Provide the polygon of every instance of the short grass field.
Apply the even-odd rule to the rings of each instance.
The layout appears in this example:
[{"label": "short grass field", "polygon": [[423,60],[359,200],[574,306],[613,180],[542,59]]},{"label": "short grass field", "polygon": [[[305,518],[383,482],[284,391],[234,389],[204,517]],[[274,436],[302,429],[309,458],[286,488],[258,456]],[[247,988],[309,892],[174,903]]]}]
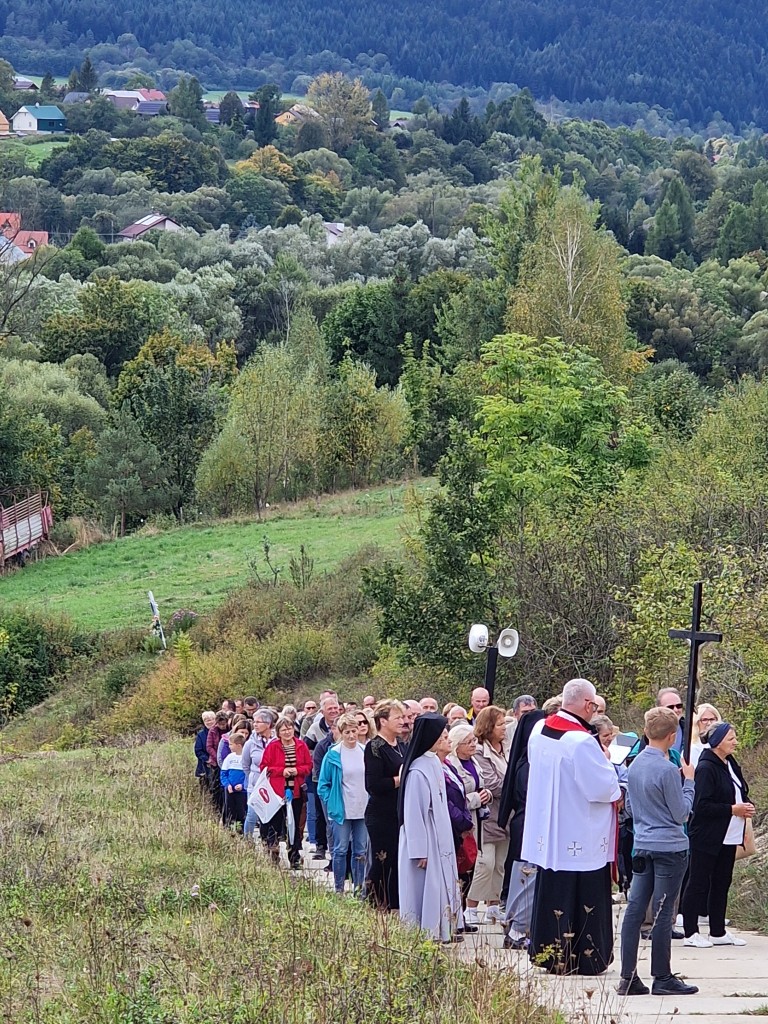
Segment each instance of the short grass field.
[{"label": "short grass field", "polygon": [[64,754],[44,753],[0,762],[0,1016],[13,1024],[418,1024],[547,1024],[556,1018],[521,991],[516,972],[461,962],[416,931],[348,896],[337,897],[328,887],[273,867],[259,848],[219,826],[196,786],[191,740],[121,749],[91,749]]},{"label": "short grass field", "polygon": [[5,606],[21,605],[47,613],[63,613],[86,629],[103,630],[149,625],[151,620],[146,591],[152,590],[164,618],[181,607],[203,613],[220,603],[229,591],[252,579],[252,560],[263,578],[270,578],[262,550],[265,536],[270,544],[270,559],[288,577],[290,558],[299,556],[301,544],[314,562],[314,573],[324,572],[365,544],[396,550],[402,539],[401,527],[409,492],[423,494],[434,484],[421,483],[415,492],[408,484],[350,493],[274,512],[265,520],[234,521],[172,529],[149,536],[141,533],[56,558],[52,556],[0,578],[0,602]]},{"label": "short grass field", "polygon": [[47,138],[43,139],[33,138],[28,138],[24,140],[10,139],[0,139],[0,153],[17,152],[22,155],[26,156],[27,163],[34,168],[38,168],[46,158],[56,150],[68,145],[69,140],[65,138]]}]

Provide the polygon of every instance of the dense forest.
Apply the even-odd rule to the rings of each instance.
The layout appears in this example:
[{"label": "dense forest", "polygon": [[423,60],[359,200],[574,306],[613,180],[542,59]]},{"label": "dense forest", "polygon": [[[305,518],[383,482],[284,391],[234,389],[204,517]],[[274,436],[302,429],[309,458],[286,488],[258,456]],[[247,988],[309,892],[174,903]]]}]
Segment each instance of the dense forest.
[{"label": "dense forest", "polygon": [[321,71],[342,70],[366,74],[366,85],[382,88],[395,107],[425,92],[430,82],[489,88],[496,82],[529,88],[538,99],[554,98],[573,104],[594,101],[669,108],[675,119],[699,128],[721,115],[735,126],[768,127],[768,28],[752,8],[719,0],[684,0],[671,6],[658,0],[640,0],[629,7],[619,0],[584,3],[516,0],[481,0],[469,6],[459,0],[443,0],[427,6],[403,0],[386,3],[318,5],[316,0],[300,0],[288,5],[272,0],[209,3],[138,0],[127,7],[102,0],[49,0],[45,5],[24,0],[2,0],[0,11],[4,56],[24,70],[67,74],[88,47],[102,68],[183,69],[198,75],[210,86],[259,85],[270,78],[286,89]]}]

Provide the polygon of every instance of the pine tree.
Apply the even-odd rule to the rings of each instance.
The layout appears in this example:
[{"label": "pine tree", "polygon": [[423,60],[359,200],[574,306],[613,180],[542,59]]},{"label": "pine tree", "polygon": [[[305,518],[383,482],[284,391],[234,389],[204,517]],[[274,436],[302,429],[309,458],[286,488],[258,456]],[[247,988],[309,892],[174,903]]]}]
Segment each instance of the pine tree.
[{"label": "pine tree", "polygon": [[79,91],[91,93],[95,91],[98,87],[98,75],[89,55],[86,55],[78,73],[77,83]]},{"label": "pine tree", "polygon": [[41,82],[39,94],[41,98],[49,99],[54,96],[56,87],[54,78],[51,72],[49,70],[44,76]]},{"label": "pine tree", "polygon": [[169,95],[169,101],[172,114],[177,117],[190,123],[199,128],[204,128],[207,124],[204,111],[202,87],[196,77],[183,76]]},{"label": "pine tree", "polygon": [[388,102],[381,89],[378,89],[372,99],[372,104],[373,118],[379,131],[385,131],[390,126],[390,110]]},{"label": "pine tree", "polygon": [[647,255],[656,255],[663,259],[671,261],[679,250],[680,225],[677,207],[671,203],[668,199],[664,199],[657,211],[652,225],[646,238],[645,251]]},{"label": "pine tree", "polygon": [[239,96],[236,92],[230,91],[224,95],[220,102],[220,124],[230,125],[235,117],[238,116],[242,122],[244,108]]},{"label": "pine tree", "polygon": [[261,147],[269,144],[277,137],[278,129],[274,119],[280,113],[280,88],[276,85],[271,83],[263,86],[251,96],[260,105],[256,114],[254,128],[254,138]]},{"label": "pine tree", "polygon": [[716,252],[718,259],[723,263],[727,263],[731,260],[743,255],[755,247],[754,225],[748,209],[742,203],[734,203],[723,225],[717,245]]},{"label": "pine tree", "polygon": [[690,193],[681,177],[674,177],[666,190],[665,198],[676,208],[679,226],[679,233],[677,241],[677,251],[683,249],[690,252],[695,224],[695,213]]}]

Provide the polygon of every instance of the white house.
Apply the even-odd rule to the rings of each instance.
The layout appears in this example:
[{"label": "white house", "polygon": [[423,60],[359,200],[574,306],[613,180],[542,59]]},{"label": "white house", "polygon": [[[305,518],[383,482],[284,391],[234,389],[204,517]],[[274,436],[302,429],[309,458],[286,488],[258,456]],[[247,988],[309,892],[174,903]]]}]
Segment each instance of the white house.
[{"label": "white house", "polygon": [[12,118],[14,131],[18,133],[47,133],[64,132],[66,128],[66,117],[57,106],[35,104],[34,105],[22,106]]},{"label": "white house", "polygon": [[341,222],[323,222],[323,226],[325,233],[326,246],[329,248],[336,244],[340,241],[342,235],[345,230],[345,225]]},{"label": "white house", "polygon": [[152,213],[126,227],[118,234],[118,238],[127,241],[134,240],[141,237],[148,232],[154,230],[176,232],[183,230],[182,226],[168,216],[157,213]]}]

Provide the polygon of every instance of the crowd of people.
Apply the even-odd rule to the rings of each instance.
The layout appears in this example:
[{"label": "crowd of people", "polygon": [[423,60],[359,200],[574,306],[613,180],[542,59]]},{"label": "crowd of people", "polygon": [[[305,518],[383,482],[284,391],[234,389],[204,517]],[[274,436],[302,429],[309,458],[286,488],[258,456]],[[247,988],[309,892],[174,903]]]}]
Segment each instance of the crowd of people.
[{"label": "crowd of people", "polygon": [[521,694],[508,710],[491,703],[489,691],[479,686],[472,693],[469,710],[449,702],[439,712],[436,698],[342,702],[330,690],[298,709],[263,707],[255,697],[224,701],[219,712],[206,711],[195,741],[196,773],[224,825],[252,840],[257,836],[277,865],[283,840],[291,869],[311,861],[331,874],[335,891],[368,899],[381,910],[395,912],[442,943],[455,943],[484,924],[503,927],[505,948],[527,951],[533,962],[553,973],[601,975],[613,961],[613,903],[617,890],[628,897],[621,932],[621,995],[648,994],[637,969],[640,938],[650,938],[654,995],[686,995],[698,991],[671,972],[671,939],[696,948],[745,945],[745,941],[727,930],[726,907],[735,859],[749,847],[754,804],[735,756],[736,731],[711,704],[700,704],[694,716],[689,763],[683,759],[683,702],[677,689],[663,689],[645,717],[643,735],[619,734],[592,682],[575,678],[539,709],[534,696]]}]

